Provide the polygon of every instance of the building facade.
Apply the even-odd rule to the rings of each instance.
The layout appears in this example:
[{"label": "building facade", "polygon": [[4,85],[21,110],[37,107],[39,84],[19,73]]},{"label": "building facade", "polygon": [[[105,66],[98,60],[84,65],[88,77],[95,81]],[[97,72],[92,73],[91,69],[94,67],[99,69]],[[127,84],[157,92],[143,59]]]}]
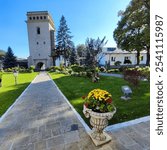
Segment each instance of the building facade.
[{"label": "building facade", "polygon": [[[101,61],[100,62],[101,65],[104,65],[109,64],[110,66],[114,66],[116,62],[120,62],[120,65],[136,65],[137,61],[137,53],[136,51],[130,52],[123,50],[113,47],[107,47],[103,48],[103,57]],[[140,63],[141,65],[145,65],[146,63],[147,56],[146,55],[146,51],[144,50],[140,52]]]},{"label": "building facade", "polygon": [[53,65],[53,61],[51,57],[51,49],[52,51],[55,47],[55,41],[54,37],[55,29],[53,20],[48,11],[34,11],[32,12],[27,12],[27,28],[28,32],[29,50],[30,55],[28,58],[28,66],[30,67],[31,65],[35,66],[35,68],[40,70],[44,70],[47,68],[48,68]]}]

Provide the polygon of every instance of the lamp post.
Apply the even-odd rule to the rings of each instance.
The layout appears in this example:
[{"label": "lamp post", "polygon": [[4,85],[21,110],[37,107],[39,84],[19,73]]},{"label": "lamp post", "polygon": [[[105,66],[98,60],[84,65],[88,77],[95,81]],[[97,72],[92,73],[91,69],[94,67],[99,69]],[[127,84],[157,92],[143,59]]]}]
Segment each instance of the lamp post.
[{"label": "lamp post", "polygon": [[18,71],[14,70],[13,73],[15,80],[15,85],[17,85],[17,81]]}]

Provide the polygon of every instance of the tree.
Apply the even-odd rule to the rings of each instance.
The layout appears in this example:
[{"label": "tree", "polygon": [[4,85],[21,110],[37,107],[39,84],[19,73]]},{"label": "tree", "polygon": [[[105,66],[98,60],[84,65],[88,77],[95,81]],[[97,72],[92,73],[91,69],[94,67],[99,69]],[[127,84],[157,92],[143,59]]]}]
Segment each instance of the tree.
[{"label": "tree", "polygon": [[74,47],[71,52],[69,60],[71,65],[77,64],[77,56],[76,52],[75,47]]},{"label": "tree", "polygon": [[3,63],[4,68],[11,68],[16,66],[17,65],[16,60],[16,56],[14,56],[14,54],[11,48],[9,46],[8,49],[5,55]]},{"label": "tree", "polygon": [[62,53],[59,49],[53,49],[51,52],[51,56],[49,57],[52,57],[53,62],[53,66],[56,66],[56,59],[60,58],[59,59],[61,58],[59,57],[63,54]]},{"label": "tree", "polygon": [[82,65],[84,64],[86,53],[86,48],[84,44],[79,44],[76,48],[78,60],[79,60],[79,64]]},{"label": "tree", "polygon": [[6,54],[4,50],[0,50],[0,60],[3,60],[5,56],[5,54]]},{"label": "tree", "polygon": [[149,38],[150,32],[150,22],[149,24],[150,18],[150,1],[148,0],[132,0],[124,12],[119,12],[120,17],[121,15],[121,19],[118,23],[118,25],[114,32],[114,38],[119,48],[129,51],[137,51],[137,65],[139,65],[140,61],[140,51],[144,49],[147,50],[147,60],[146,64],[149,65],[150,49],[150,36]]},{"label": "tree", "polygon": [[87,38],[86,42],[85,46],[86,44],[86,57],[85,62],[86,66],[91,67],[89,68],[93,68],[95,69],[98,64],[103,56],[102,55],[102,49],[105,44],[106,46],[107,41],[105,41],[105,36],[101,41],[99,37],[97,40],[91,38]]},{"label": "tree", "polygon": [[70,34],[71,34],[70,29],[68,27],[64,16],[62,16],[60,21],[60,25],[58,29],[57,36],[57,42],[56,49],[59,49],[57,50],[62,51],[62,56],[63,54],[64,60],[64,61],[66,67],[66,62],[69,58],[69,56],[73,47],[73,42],[71,41],[72,37]]}]

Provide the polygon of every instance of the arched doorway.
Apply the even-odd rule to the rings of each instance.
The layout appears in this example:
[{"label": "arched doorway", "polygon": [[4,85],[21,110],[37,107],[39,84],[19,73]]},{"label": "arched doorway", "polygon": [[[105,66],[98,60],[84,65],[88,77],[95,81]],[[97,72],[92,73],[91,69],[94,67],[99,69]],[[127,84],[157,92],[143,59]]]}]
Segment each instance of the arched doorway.
[{"label": "arched doorway", "polygon": [[36,70],[45,70],[45,64],[42,62],[38,62],[36,66]]}]

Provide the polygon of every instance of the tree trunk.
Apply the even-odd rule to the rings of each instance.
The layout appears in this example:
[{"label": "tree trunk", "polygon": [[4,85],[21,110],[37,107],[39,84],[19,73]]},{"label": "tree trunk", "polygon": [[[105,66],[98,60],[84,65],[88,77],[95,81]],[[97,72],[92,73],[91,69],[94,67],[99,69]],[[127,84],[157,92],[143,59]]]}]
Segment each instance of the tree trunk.
[{"label": "tree trunk", "polygon": [[135,65],[139,65],[140,61],[140,52],[141,51],[137,50],[137,64]]},{"label": "tree trunk", "polygon": [[53,66],[56,66],[55,59],[55,57],[52,57],[53,61]]},{"label": "tree trunk", "polygon": [[150,47],[147,47],[147,55],[146,66],[149,66],[150,64]]}]

